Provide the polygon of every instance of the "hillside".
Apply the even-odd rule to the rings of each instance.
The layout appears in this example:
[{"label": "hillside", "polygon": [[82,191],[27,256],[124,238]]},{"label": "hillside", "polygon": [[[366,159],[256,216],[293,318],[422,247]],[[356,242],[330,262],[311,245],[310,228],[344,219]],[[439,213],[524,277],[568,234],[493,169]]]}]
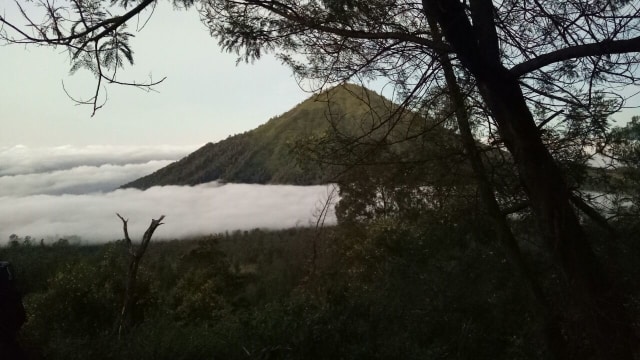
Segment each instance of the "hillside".
[{"label": "hillside", "polygon": [[[389,117],[398,107],[383,97],[371,91],[356,85],[346,84],[312,96],[289,111],[272,119],[255,129],[235,135],[216,143],[209,143],[182,159],[146,176],[122,186],[143,189],[158,185],[193,185],[218,180],[229,182],[309,185],[323,183],[331,180],[331,176],[312,161],[306,161],[303,167],[293,150],[295,144],[320,138],[330,130],[341,134],[384,133],[386,129],[381,125],[381,120]],[[407,135],[405,126],[402,135]]]}]

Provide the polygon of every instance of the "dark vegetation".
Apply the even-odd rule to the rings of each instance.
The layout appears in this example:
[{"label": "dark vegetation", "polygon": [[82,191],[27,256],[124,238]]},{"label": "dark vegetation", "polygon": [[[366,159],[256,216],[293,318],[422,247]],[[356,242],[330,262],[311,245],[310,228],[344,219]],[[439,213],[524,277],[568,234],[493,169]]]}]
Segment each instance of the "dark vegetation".
[{"label": "dark vegetation", "polygon": [[[224,265],[204,278],[224,277],[209,285],[193,268],[174,289],[198,289],[210,295],[194,297],[194,306],[175,300],[175,311],[213,305],[230,311],[206,311],[174,327],[172,311],[150,323],[150,313],[140,314],[127,335],[114,342],[112,332],[91,330],[92,323],[70,328],[55,341],[44,341],[40,349],[104,349],[102,355],[149,345],[139,356],[163,356],[177,347],[162,348],[172,341],[145,342],[169,323],[175,339],[201,343],[190,335],[206,329],[209,346],[228,335],[238,336],[214,352],[191,357],[233,357],[239,347],[247,357],[334,358],[483,358],[636,359],[640,353],[638,313],[637,236],[639,213],[638,117],[622,128],[611,129],[610,116],[625,107],[628,89],[639,84],[640,10],[634,1],[480,0],[367,1],[173,0],[174,6],[197,7],[203,22],[225,51],[237,53],[240,60],[253,61],[272,51],[302,80],[326,85],[360,80],[385,79],[401,105],[385,105],[387,113],[367,112],[355,119],[353,127],[340,128],[341,111],[299,117],[327,121],[329,131],[307,132],[294,147],[305,160],[292,176],[277,174],[292,163],[271,140],[287,143],[299,124],[284,120],[231,139],[228,151],[211,144],[202,150],[204,161],[183,161],[186,184],[221,178],[238,181],[314,183],[328,174],[340,183],[339,226],[324,236],[312,237],[311,265],[288,269],[274,278],[293,281],[271,302],[269,292],[235,303],[234,283],[242,289],[242,262],[235,268]],[[46,15],[41,20],[22,8],[23,25],[0,16],[0,38],[8,43],[60,46],[68,48],[73,71],[86,68],[98,79],[92,96],[82,103],[100,109],[104,83],[148,89],[158,83],[119,82],[124,62],[133,63],[126,23],[156,6],[156,0],[94,1],[57,5],[41,0]],[[147,301],[137,309],[162,307],[162,297],[149,285]],[[86,294],[92,287],[74,278],[64,283],[70,293]],[[70,273],[83,275],[98,268],[87,266],[58,275],[62,282]],[[117,292],[98,284],[97,303]],[[77,337],[105,342],[83,348]],[[364,92],[362,104],[373,110],[377,105]],[[105,324],[112,322],[106,311],[94,311]],[[589,165],[600,156],[608,161],[599,169]],[[209,162],[219,162],[222,167],[199,170]],[[304,166],[324,168],[320,173],[303,170]],[[66,318],[53,321],[58,327],[70,322]],[[95,283],[109,284],[110,275]]]},{"label": "dark vegetation", "polygon": [[[340,222],[336,227],[302,228],[277,231],[239,231],[199,238],[150,243],[140,265],[130,326],[120,333],[117,328],[121,306],[126,293],[127,267],[130,261],[129,244],[122,240],[103,245],[79,246],[62,239],[52,244],[14,236],[0,251],[0,258],[13,262],[28,317],[18,340],[31,359],[416,359],[445,358],[468,359],[541,359],[554,357],[548,336],[548,319],[541,315],[539,302],[522,274],[515,271],[492,220],[479,201],[477,184],[466,176],[467,168],[451,166],[451,157],[443,156],[455,147],[437,149],[429,161],[409,162],[393,161],[400,153],[380,146],[372,158],[390,160],[351,167],[341,177],[340,200],[336,209]],[[631,318],[637,318],[640,310],[640,257],[637,172],[634,164],[636,119],[629,126],[611,131],[620,137],[614,151],[625,164],[619,171],[627,171],[622,187],[611,175],[600,179],[624,204],[612,200],[607,209],[610,215],[607,228],[584,212],[580,218],[598,259],[627,294],[625,308]],[[566,290],[560,269],[545,253],[544,242],[533,213],[525,205],[507,220],[533,277],[540,280],[551,309],[564,308],[575,300]],[[559,322],[566,343],[584,343],[587,329],[577,328],[573,318],[562,318]],[[331,136],[318,140],[317,151],[341,144]]]},{"label": "dark vegetation", "polygon": [[[33,359],[331,359],[448,358],[471,359],[537,359],[547,357],[540,333],[541,321],[521,280],[511,269],[500,247],[492,239],[490,225],[461,211],[449,213],[454,222],[443,223],[426,215],[419,222],[385,219],[370,224],[366,229],[346,226],[327,229],[322,238],[312,229],[294,229],[271,232],[258,230],[216,235],[197,239],[152,243],[140,269],[135,326],[118,340],[114,327],[122,300],[128,253],[122,240],[105,245],[79,246],[62,241],[47,245],[17,239],[0,250],[0,258],[13,261],[29,318],[20,335],[20,343]],[[593,227],[602,257],[615,257],[615,270],[638,295],[638,244],[634,235],[637,225],[619,238],[614,255],[604,233]],[[538,263],[540,269],[555,272],[532,245],[527,260]],[[315,241],[319,255],[312,273],[312,246]],[[526,233],[531,227],[523,220],[517,224]],[[548,288],[560,291],[558,283],[548,284]],[[634,297],[632,308],[638,310],[638,296]],[[537,235],[526,234],[530,241]]]},{"label": "dark vegetation", "polygon": [[[506,153],[476,143],[502,208],[503,218],[518,249],[519,265],[515,267],[512,250],[506,245],[495,215],[485,208],[479,184],[460,145],[461,137],[450,124],[392,112],[394,127],[387,127],[387,117],[350,120],[353,128],[362,130],[355,147],[352,134],[329,121],[328,129],[294,146],[299,160],[337,170],[341,201],[336,206],[339,225],[328,228],[238,232],[164,242],[151,242],[139,265],[134,295],[126,291],[131,254],[129,241],[122,240],[104,245],[79,246],[62,239],[52,244],[14,236],[0,251],[0,259],[13,262],[28,317],[18,340],[31,359],[387,359],[391,358],[534,359],[557,357],[554,342],[560,340],[572,349],[567,358],[582,358],[592,329],[582,327],[580,314],[561,312],[574,304],[576,295],[568,292],[561,268],[546,253],[545,238],[513,172],[514,163]],[[639,223],[638,118],[625,127],[608,130],[608,153],[617,160],[614,169],[589,167],[588,158],[570,157],[559,160],[587,206],[574,204],[598,262],[626,294],[624,308],[630,319],[637,319],[640,310]],[[120,326],[123,300],[132,301],[126,327]],[[607,200],[590,199],[585,190],[601,191]]]}]

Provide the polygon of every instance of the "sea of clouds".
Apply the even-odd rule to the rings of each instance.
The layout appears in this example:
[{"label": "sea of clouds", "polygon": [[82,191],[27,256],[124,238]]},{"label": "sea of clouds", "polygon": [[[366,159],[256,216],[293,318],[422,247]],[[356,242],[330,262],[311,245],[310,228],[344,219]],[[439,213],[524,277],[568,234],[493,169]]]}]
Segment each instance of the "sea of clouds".
[{"label": "sea of clouds", "polygon": [[[277,229],[314,224],[324,203],[334,190],[331,186],[297,186],[208,183],[196,186],[172,186],[154,187],[144,191],[133,189],[117,189],[123,184],[153,172],[193,151],[197,147],[144,147],[104,146],[37,148],[15,146],[0,149],[0,244],[7,242],[11,234],[49,240],[78,236],[86,243],[109,241],[122,238],[122,224],[115,213],[129,219],[129,232],[133,239],[139,239],[152,219],[165,214],[164,224],[156,232],[155,238],[172,239],[229,231],[259,228]],[[328,224],[335,223],[335,215],[331,211],[326,220]]]}]

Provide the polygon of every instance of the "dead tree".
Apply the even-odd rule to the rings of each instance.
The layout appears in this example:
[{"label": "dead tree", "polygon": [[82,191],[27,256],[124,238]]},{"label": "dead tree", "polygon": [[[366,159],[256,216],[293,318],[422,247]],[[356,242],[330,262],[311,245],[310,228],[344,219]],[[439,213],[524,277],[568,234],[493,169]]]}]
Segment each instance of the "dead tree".
[{"label": "dead tree", "polygon": [[163,224],[164,215],[157,219],[152,219],[151,223],[144,234],[140,245],[136,248],[133,244],[128,233],[128,219],[123,218],[119,213],[115,214],[120,218],[123,224],[124,239],[129,251],[130,257],[124,297],[123,306],[118,319],[117,326],[118,337],[120,337],[123,331],[133,323],[133,309],[135,305],[135,288],[138,269],[140,262],[157,227]]}]

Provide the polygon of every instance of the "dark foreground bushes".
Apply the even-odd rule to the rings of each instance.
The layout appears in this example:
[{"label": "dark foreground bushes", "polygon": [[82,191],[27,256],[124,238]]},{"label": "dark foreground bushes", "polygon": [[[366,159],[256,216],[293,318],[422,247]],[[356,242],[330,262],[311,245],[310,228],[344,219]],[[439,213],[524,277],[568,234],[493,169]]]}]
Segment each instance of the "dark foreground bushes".
[{"label": "dark foreground bushes", "polygon": [[[365,359],[538,359],[547,357],[543,343],[542,324],[528,291],[491,238],[491,232],[474,222],[447,225],[442,223],[408,224],[389,219],[376,221],[365,228],[347,227],[326,229],[322,236],[309,229],[239,232],[182,241],[152,242],[140,268],[134,313],[134,325],[118,337],[115,326],[122,303],[128,254],[121,241],[102,245],[36,244],[18,241],[0,249],[0,259],[11,261],[15,267],[27,314],[19,339],[21,345],[32,359]],[[638,270],[628,271],[625,282],[631,283]],[[532,249],[528,257],[543,269]]]}]

